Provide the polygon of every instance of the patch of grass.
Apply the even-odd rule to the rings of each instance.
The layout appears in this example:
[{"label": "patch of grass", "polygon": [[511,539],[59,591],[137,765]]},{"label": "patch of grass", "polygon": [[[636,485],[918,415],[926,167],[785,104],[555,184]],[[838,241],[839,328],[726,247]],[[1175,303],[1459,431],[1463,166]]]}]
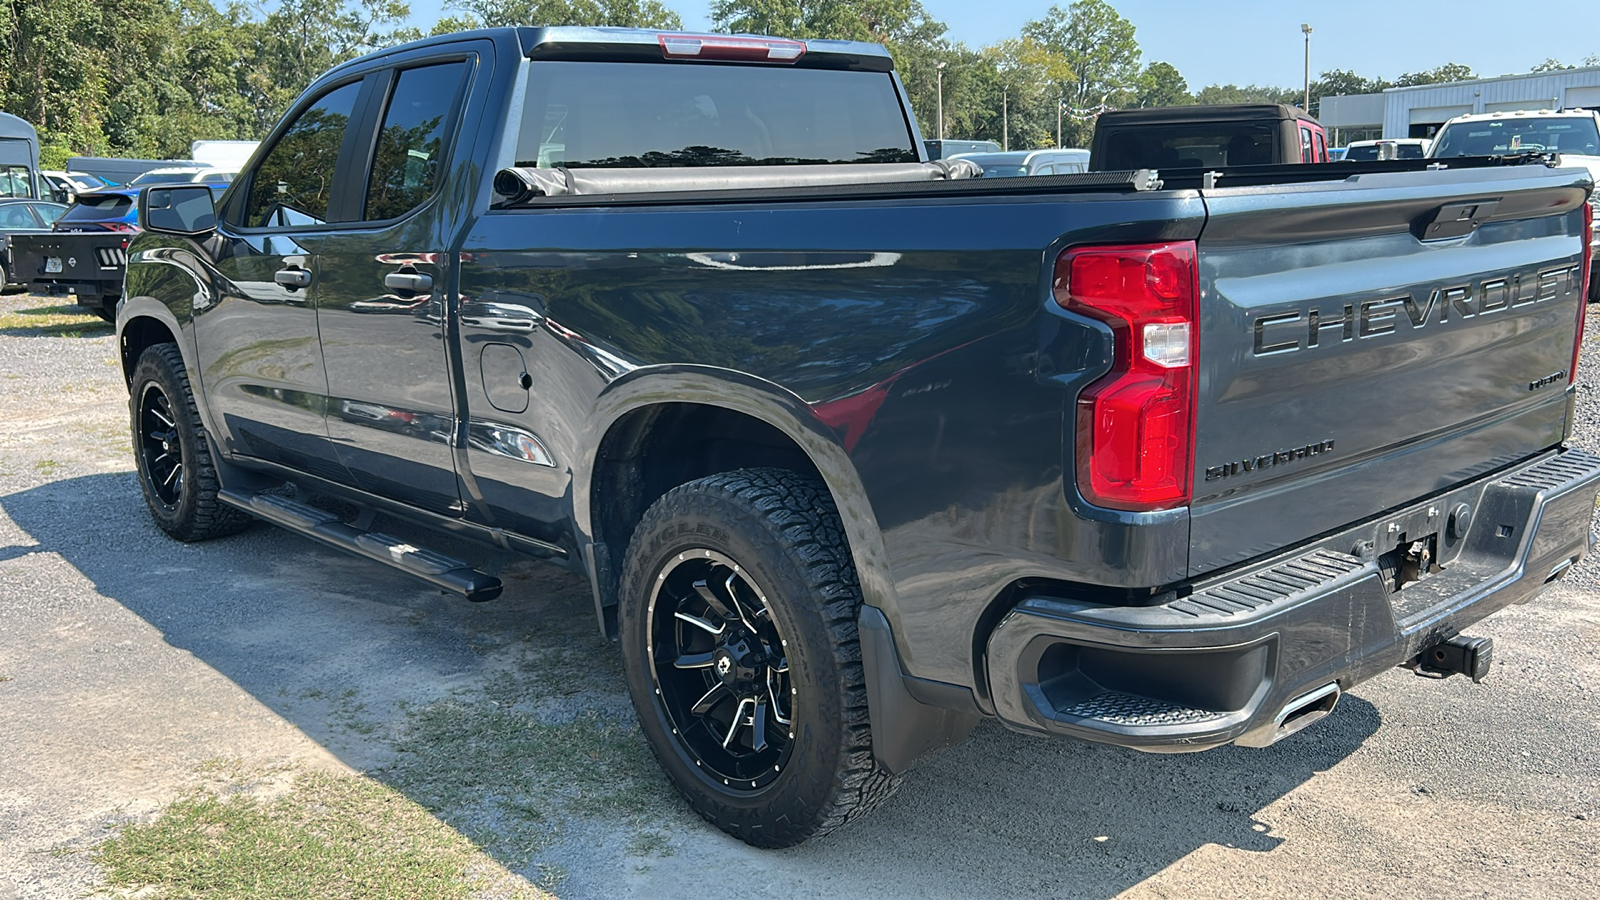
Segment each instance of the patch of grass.
[{"label": "patch of grass", "polygon": [[394,739],[395,758],[384,779],[458,828],[482,837],[487,849],[515,866],[528,866],[567,824],[581,819],[605,819],[622,827],[652,825],[684,813],[618,690],[621,680],[614,647],[587,633],[552,641],[550,634],[529,640],[509,667],[448,699],[407,707]]},{"label": "patch of grass", "polygon": [[267,801],[243,791],[225,796],[202,789],[170,805],[154,822],[128,826],[93,852],[110,885],[132,892],[151,887],[160,896],[302,900],[370,898],[469,898],[484,893],[513,898],[546,898],[551,895],[518,879],[486,859],[476,846],[397,792],[358,775],[300,774],[287,792]]},{"label": "patch of grass", "polygon": [[0,335],[19,336],[100,337],[112,333],[113,325],[76,306],[68,304],[51,304],[0,313]]},{"label": "patch of grass", "polygon": [[668,857],[675,855],[676,851],[663,832],[647,829],[635,833],[630,839],[627,845],[627,853],[634,856],[649,857]]},{"label": "patch of grass", "polygon": [[35,462],[35,469],[41,473],[47,475],[53,474],[58,467],[62,464],[52,459],[47,458]]},{"label": "patch of grass", "polygon": [[552,891],[558,888],[568,877],[566,870],[558,865],[540,863],[537,868],[540,877],[538,883],[541,888]]},{"label": "patch of grass", "polygon": [[434,808],[470,807],[493,797],[539,797],[538,809],[558,807],[577,814],[625,815],[651,812],[670,797],[667,785],[633,722],[617,722],[590,708],[579,712],[571,721],[557,724],[541,721],[532,714],[451,700],[431,704],[411,717],[408,733],[396,746],[404,757],[398,777],[407,794]]}]

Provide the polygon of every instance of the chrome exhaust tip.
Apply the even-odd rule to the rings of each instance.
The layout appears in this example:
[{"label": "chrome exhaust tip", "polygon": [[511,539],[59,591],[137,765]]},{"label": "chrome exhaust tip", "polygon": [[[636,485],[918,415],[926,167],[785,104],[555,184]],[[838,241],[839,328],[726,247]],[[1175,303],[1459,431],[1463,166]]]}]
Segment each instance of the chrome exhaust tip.
[{"label": "chrome exhaust tip", "polygon": [[1301,730],[1331,713],[1337,705],[1342,693],[1338,684],[1333,682],[1301,695],[1290,701],[1275,715],[1271,724],[1254,729],[1234,741],[1241,746],[1266,747]]}]

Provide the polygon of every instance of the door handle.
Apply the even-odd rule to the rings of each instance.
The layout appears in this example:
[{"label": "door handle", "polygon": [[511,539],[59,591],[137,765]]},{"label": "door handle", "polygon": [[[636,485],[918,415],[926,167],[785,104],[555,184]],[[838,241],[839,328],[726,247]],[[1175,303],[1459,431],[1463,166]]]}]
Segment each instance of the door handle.
[{"label": "door handle", "polygon": [[294,290],[307,287],[312,283],[312,275],[308,270],[297,268],[277,270],[274,274],[274,281],[289,290]]},{"label": "door handle", "polygon": [[527,307],[515,304],[499,303],[483,301],[471,301],[460,305],[460,320],[462,324],[491,331],[519,334],[531,333],[541,321],[541,316]]},{"label": "door handle", "polygon": [[388,289],[401,292],[422,293],[432,292],[433,281],[430,276],[414,272],[400,271],[386,274],[383,282]]}]

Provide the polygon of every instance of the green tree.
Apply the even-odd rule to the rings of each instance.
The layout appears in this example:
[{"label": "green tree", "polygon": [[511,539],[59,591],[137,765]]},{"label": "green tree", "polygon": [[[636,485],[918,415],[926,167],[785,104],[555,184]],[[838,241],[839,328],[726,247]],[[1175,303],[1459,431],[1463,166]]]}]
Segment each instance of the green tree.
[{"label": "green tree", "polygon": [[108,23],[103,7],[93,0],[12,0],[3,7],[5,32],[0,52],[0,107],[31,122],[40,132],[42,157],[50,164],[59,164],[75,152],[103,152],[108,148],[103,129],[108,109],[108,77],[105,30]]},{"label": "green tree", "polygon": [[[929,15],[919,0],[713,0],[711,10],[714,27],[721,31],[764,34],[801,39],[857,40],[882,44],[889,50],[925,137],[938,135],[938,113],[942,79],[946,137],[971,138],[992,133],[999,139],[1001,111],[1001,87],[981,55],[945,38],[946,26]],[[945,63],[941,79],[939,63]]]},{"label": "green tree", "polygon": [[[1578,68],[1579,65],[1566,64],[1554,58],[1547,58],[1545,61],[1533,67],[1530,72],[1537,73],[1559,71]],[[1580,65],[1585,67],[1600,66],[1600,54],[1593,54],[1583,58]]]},{"label": "green tree", "polygon": [[1141,73],[1135,105],[1139,107],[1160,107],[1188,105],[1194,102],[1186,81],[1176,67],[1164,62],[1153,62]]},{"label": "green tree", "polygon": [[1324,95],[1335,96],[1368,94],[1380,92],[1392,84],[1381,78],[1367,78],[1348,70],[1332,70],[1322,72],[1317,79],[1310,84],[1315,107],[1316,98]]},{"label": "green tree", "polygon": [[[1333,70],[1323,72],[1310,85],[1311,114],[1318,115],[1321,111],[1321,99],[1325,96],[1339,96],[1377,93],[1391,86],[1389,82],[1381,78],[1370,79],[1348,70]],[[1288,102],[1297,105],[1305,100],[1301,94],[1294,94],[1294,98]],[[1285,90],[1292,94],[1292,89]]]},{"label": "green tree", "polygon": [[[1074,80],[1074,73],[1061,54],[1029,36],[1004,40],[983,49],[980,55],[992,69],[1002,89],[1002,120],[1009,119],[1009,142],[1003,133],[997,138],[1004,146],[1019,149],[1051,147],[1055,145],[1055,109],[1060,96],[1060,86]],[[1002,121],[1002,132],[1007,124]]]},{"label": "green tree", "polygon": [[1303,99],[1300,90],[1256,85],[1239,86],[1231,83],[1224,85],[1208,85],[1195,94],[1195,103],[1205,105],[1239,103],[1282,103],[1297,104]]},{"label": "green tree", "polygon": [[117,79],[108,84],[108,113],[103,128],[110,149],[120,154],[151,158],[187,158],[194,139],[251,139],[259,136],[259,119],[242,89],[242,73],[248,68],[254,42],[253,24],[243,7],[233,6],[220,12],[206,0],[131,0],[118,8],[125,18],[120,37],[107,53],[113,70],[140,72],[140,77]]},{"label": "green tree", "polygon": [[1452,62],[1434,68],[1413,73],[1401,74],[1393,84],[1398,87],[1456,82],[1470,80],[1477,77],[1469,66]]},{"label": "green tree", "polygon": [[399,0],[280,0],[280,4],[263,18],[244,29],[253,37],[242,87],[254,114],[253,131],[264,135],[312,80],[337,64],[396,40],[395,32],[388,30],[409,16],[409,6]]},{"label": "green tree", "polygon": [[1126,105],[1138,92],[1140,50],[1136,41],[1134,26],[1103,0],[1078,0],[1064,10],[1059,6],[1051,6],[1042,19],[1026,22],[1022,34],[1061,54],[1074,73],[1073,79],[1061,86],[1068,115],[1064,128],[1063,142],[1070,146],[1085,146],[1093,128],[1092,115],[1104,105]]},{"label": "green tree", "polygon": [[679,29],[683,27],[679,15],[658,0],[453,0],[446,6],[466,13],[462,18],[449,20],[449,31],[461,30],[465,27],[494,27],[512,25],[570,25]]}]

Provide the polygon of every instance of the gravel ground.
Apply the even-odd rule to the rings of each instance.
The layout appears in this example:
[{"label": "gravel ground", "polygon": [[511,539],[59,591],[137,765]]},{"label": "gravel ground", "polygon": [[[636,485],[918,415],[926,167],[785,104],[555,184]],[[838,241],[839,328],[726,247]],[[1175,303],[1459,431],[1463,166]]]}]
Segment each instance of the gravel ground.
[{"label": "gravel ground", "polygon": [[[77,898],[103,887],[86,851],[119,824],[147,819],[198,782],[197,767],[219,758],[254,766],[364,773],[401,788],[480,843],[491,861],[568,898],[737,896],[745,898],[1313,896],[1594,897],[1600,890],[1594,859],[1599,842],[1600,564],[1588,559],[1558,588],[1473,630],[1496,638],[1496,672],[1486,684],[1425,680],[1396,669],[1355,689],[1331,718],[1272,748],[1165,757],[1015,735],[986,724],[965,744],[926,760],[873,817],[792,851],[757,852],[686,814],[632,741],[570,774],[578,795],[615,778],[633,778],[637,802],[607,813],[537,792],[519,799],[552,806],[515,820],[488,763],[463,753],[460,768],[420,780],[404,749],[422,711],[450,702],[484,718],[519,710],[539,722],[632,721],[611,648],[594,638],[586,587],[564,572],[531,564],[511,568],[503,600],[476,606],[445,598],[389,571],[266,527],[200,546],[168,541],[150,523],[131,472],[123,389],[108,331],[70,337],[0,327],[0,802],[0,898]],[[1600,453],[1600,351],[1592,339],[1586,346],[1577,443]],[[0,297],[0,315],[45,304],[36,298]]]}]

